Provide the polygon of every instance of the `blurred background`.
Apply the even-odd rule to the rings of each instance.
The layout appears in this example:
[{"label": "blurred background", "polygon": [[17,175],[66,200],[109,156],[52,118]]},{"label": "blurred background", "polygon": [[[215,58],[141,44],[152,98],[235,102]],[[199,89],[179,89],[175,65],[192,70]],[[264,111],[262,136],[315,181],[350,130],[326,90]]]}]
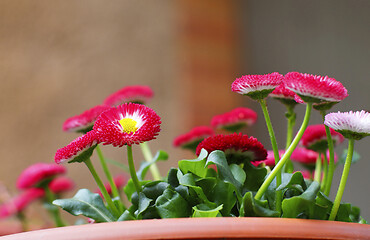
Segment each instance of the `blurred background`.
[{"label": "blurred background", "polygon": [[[1,157],[0,180],[12,193],[16,194],[15,183],[18,176],[25,167],[37,162],[53,162],[55,150],[66,145],[79,135],[62,131],[62,124],[68,118],[99,104],[110,94],[127,85],[149,85],[155,91],[155,96],[149,104],[162,118],[162,131],[157,139],[149,143],[153,151],[162,149],[170,153],[169,161],[159,164],[163,176],[180,159],[194,157],[190,153],[173,147],[172,142],[175,137],[199,125],[209,125],[212,116],[226,112],[238,106],[247,106],[258,112],[260,121],[247,133],[256,137],[270,150],[270,143],[262,113],[258,104],[231,91],[230,87],[235,78],[248,74],[263,74],[277,71],[283,74],[290,71],[297,71],[333,77],[342,82],[349,92],[349,97],[334,107],[332,111],[369,110],[370,30],[370,0],[330,0],[325,1],[281,0],[247,0],[159,0],[155,1],[49,0],[0,0],[0,149]],[[355,150],[362,156],[362,160],[352,166],[343,200],[359,206],[365,219],[370,220],[368,174],[370,163],[367,154],[370,138],[356,142]],[[279,145],[283,148],[285,141],[285,107],[269,98],[268,105]],[[68,175],[75,180],[78,188],[96,189],[92,178],[84,164],[69,164]],[[107,146],[102,149],[107,157],[126,162],[125,150]],[[303,118],[304,106],[297,106],[297,129]],[[321,124],[319,112],[313,112],[311,124]],[[336,172],[333,188],[337,188],[342,169],[342,165]],[[134,153],[138,164],[143,158],[137,148]],[[112,166],[112,172],[116,174],[121,171]]]}]

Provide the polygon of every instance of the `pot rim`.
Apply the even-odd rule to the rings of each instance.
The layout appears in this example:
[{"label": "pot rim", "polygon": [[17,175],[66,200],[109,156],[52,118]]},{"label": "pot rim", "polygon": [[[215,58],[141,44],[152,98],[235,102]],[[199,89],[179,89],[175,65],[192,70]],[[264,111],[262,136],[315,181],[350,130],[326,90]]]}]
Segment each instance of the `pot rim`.
[{"label": "pot rim", "polygon": [[354,223],[338,222],[317,220],[277,218],[247,217],[221,217],[217,218],[189,218],[139,220],[105,223],[90,224],[40,230],[16,234],[0,237],[0,239],[5,240],[27,239],[31,240],[48,239],[58,240],[65,239],[103,239],[107,240],[120,239],[205,239],[231,238],[248,239],[254,238],[271,239],[353,239],[370,239],[370,225]]}]

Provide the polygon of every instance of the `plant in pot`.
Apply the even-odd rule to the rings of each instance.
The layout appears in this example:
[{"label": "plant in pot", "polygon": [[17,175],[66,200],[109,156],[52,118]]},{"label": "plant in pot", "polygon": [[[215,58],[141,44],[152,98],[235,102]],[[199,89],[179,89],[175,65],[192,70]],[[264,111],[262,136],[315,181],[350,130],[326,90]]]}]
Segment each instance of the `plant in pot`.
[{"label": "plant in pot", "polygon": [[[370,134],[370,113],[364,111],[327,113],[331,107],[348,96],[346,88],[333,78],[295,72],[290,72],[284,76],[278,73],[244,76],[232,82],[232,91],[250,97],[261,105],[271,143],[272,150],[268,151],[256,138],[241,133],[242,129],[255,123],[258,114],[247,108],[238,108],[213,118],[210,125],[197,127],[175,139],[174,145],[193,151],[196,156],[192,159],[179,160],[177,168],[171,168],[163,178],[158,171],[157,162],[168,158],[167,152],[160,150],[153,156],[148,143],[160,133],[161,120],[155,111],[144,104],[154,95],[148,86],[132,86],[126,87],[108,97],[102,104],[67,120],[63,126],[64,130],[82,132],[81,136],[56,152],[55,163],[82,163],[86,165],[96,182],[101,194],[91,192],[87,189],[80,189],[73,198],[53,200],[53,204],[74,215],[83,215],[89,219],[90,224],[41,231],[44,236],[78,239],[85,233],[89,239],[208,239],[212,238],[267,239],[370,239],[370,228],[360,214],[360,209],[348,203],[341,202],[354,152],[354,142]],[[123,189],[127,202],[120,194],[122,188],[117,186],[109,170],[108,164],[123,165],[105,158],[100,148],[101,144],[124,148],[127,155],[127,168],[131,177]],[[268,96],[280,101],[287,107],[287,137],[285,149],[279,149],[267,107]],[[345,137],[348,141],[348,148],[341,180],[338,187],[332,185],[333,174],[336,167],[334,146],[344,141]],[[298,132],[293,134],[296,116],[294,109],[298,103],[306,106],[305,116]],[[104,185],[91,160],[95,151],[110,186]],[[146,160],[136,171],[132,148],[140,147]],[[322,114],[323,124],[316,126],[308,126],[312,108]],[[9,236],[9,239],[38,238],[38,231]],[[292,162],[301,162],[310,170],[307,175],[295,169],[297,164]],[[334,199],[329,199],[329,192],[335,188],[337,192]],[[146,180],[146,175],[150,171],[154,180]]]}]

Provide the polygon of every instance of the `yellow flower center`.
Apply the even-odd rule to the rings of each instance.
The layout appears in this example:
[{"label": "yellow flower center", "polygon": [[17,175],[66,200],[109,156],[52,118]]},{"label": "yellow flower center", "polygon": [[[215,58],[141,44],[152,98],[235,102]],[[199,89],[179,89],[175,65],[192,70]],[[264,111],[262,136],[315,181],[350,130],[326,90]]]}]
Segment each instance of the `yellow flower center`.
[{"label": "yellow flower center", "polygon": [[138,128],[136,126],[137,122],[134,120],[130,118],[123,118],[125,119],[121,119],[119,122],[121,125],[123,129],[123,132],[125,132],[129,134],[129,133],[133,133],[137,131]]}]

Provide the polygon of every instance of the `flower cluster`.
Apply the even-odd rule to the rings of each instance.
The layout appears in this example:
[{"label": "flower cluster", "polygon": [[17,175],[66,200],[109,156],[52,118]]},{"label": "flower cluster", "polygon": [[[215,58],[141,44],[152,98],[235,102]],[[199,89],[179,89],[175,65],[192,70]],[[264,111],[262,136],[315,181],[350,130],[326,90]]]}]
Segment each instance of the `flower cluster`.
[{"label": "flower cluster", "polygon": [[[51,202],[57,198],[52,197],[58,195],[58,196],[73,189],[74,187],[74,182],[70,179],[62,175],[66,174],[66,169],[65,167],[49,163],[35,163],[22,171],[17,180],[16,186],[20,190],[19,194],[9,199],[4,204],[0,206],[0,218],[9,217],[15,215],[23,221],[24,219],[23,212],[30,204],[36,200],[41,200],[46,204],[51,204]],[[54,210],[53,215],[57,214]],[[60,226],[63,226],[62,222]]]},{"label": "flower cluster", "polygon": [[[148,86],[127,86],[109,96],[101,103],[83,113],[67,119],[63,125],[63,130],[82,134],[67,145],[57,150],[54,159],[56,164],[79,162],[86,165],[98,187],[94,192],[82,188],[71,199],[55,199],[73,188],[74,183],[62,175],[67,171],[63,165],[39,163],[31,166],[22,172],[16,184],[22,193],[0,207],[0,217],[21,213],[29,203],[37,199],[43,199],[57,226],[66,226],[60,216],[57,206],[74,215],[83,215],[89,223],[166,218],[191,217],[274,217],[345,221],[364,223],[356,206],[341,203],[343,193],[354,153],[354,141],[370,135],[370,114],[366,111],[326,113],[334,105],[348,97],[346,88],[334,78],[304,73],[290,72],[284,75],[276,72],[268,74],[242,76],[231,83],[231,91],[251,98],[260,104],[270,139],[270,143],[262,143],[248,132],[257,119],[257,113],[250,108],[238,107],[211,117],[208,124],[194,127],[189,131],[176,137],[173,142],[173,146],[189,149],[193,152],[195,159],[185,159],[178,161],[178,167],[169,169],[167,176],[161,176],[156,163],[168,159],[168,154],[162,150],[153,155],[147,142],[156,138],[161,130],[161,119],[154,110],[146,105],[153,96],[153,92]],[[279,148],[268,109],[267,101],[279,100],[286,108],[287,126],[285,148]],[[336,147],[347,139],[348,143],[344,168],[335,198],[331,199],[333,173],[339,164]],[[109,145],[120,148],[125,147],[127,155],[126,164],[105,157],[99,145]],[[306,111],[300,128],[295,133],[296,116],[295,109],[303,103]],[[136,171],[132,146],[139,146],[145,160]],[[95,152],[107,181],[103,181],[94,166],[92,158]],[[131,179],[121,174],[113,178],[109,164],[129,172]],[[309,125],[310,117],[316,109],[322,117],[323,123]],[[146,179],[148,171],[152,174],[153,180]]]},{"label": "flower cluster", "polygon": [[[152,95],[151,90],[145,86],[131,86],[122,89],[110,96],[104,101],[104,105],[99,105],[77,116],[67,119],[63,126],[64,130],[90,129],[90,131],[74,140],[65,147],[58,150],[55,155],[55,162],[59,164],[65,162],[83,162],[90,158],[94,149],[99,143],[108,144],[121,147],[125,145],[130,145],[137,144],[154,139],[160,130],[160,118],[152,109],[141,104],[129,102],[133,99],[138,99],[144,95],[147,101]],[[117,102],[126,102],[114,108],[108,105],[116,105]]]},{"label": "flower cluster", "polygon": [[[271,141],[271,149],[267,151],[262,143],[254,137],[241,132],[246,130],[256,122],[257,114],[253,109],[238,107],[213,117],[208,125],[196,126],[189,131],[176,137],[173,142],[173,146],[192,150],[198,159],[179,161],[179,168],[170,170],[167,177],[163,179],[156,169],[155,161],[167,159],[167,154],[160,150],[153,158],[146,142],[156,138],[160,130],[160,117],[150,108],[144,106],[153,95],[151,89],[145,86],[132,86],[121,89],[104,100],[103,104],[66,121],[64,129],[77,131],[85,133],[65,147],[58,150],[55,156],[56,163],[69,162],[85,162],[99,187],[96,191],[104,199],[111,214],[109,218],[113,221],[118,219],[123,220],[194,216],[259,216],[301,217],[319,219],[333,219],[342,221],[345,214],[341,212],[337,217],[341,196],[338,192],[334,203],[326,199],[324,204],[320,196],[329,196],[334,169],[337,165],[337,155],[333,148],[348,138],[350,143],[355,139],[359,139],[370,134],[368,113],[325,113],[334,105],[348,97],[346,88],[338,81],[330,77],[294,72],[290,72],[284,75],[276,72],[270,74],[256,75],[247,75],[236,79],[231,85],[231,91],[247,96],[260,103]],[[126,208],[120,200],[122,187],[126,181],[119,181],[111,176],[98,144],[110,145],[117,147],[127,146],[128,170],[132,176],[123,190],[133,206]],[[274,131],[267,107],[267,97],[281,101],[289,111],[285,115],[287,119],[287,140],[285,149],[278,149]],[[140,145],[146,161],[136,173],[131,149],[131,145]],[[109,183],[103,184],[96,172],[90,159],[94,151],[98,153],[100,161]],[[293,133],[296,119],[295,105],[306,104],[306,112],[301,126],[296,134]],[[311,109],[316,109],[325,119],[324,124],[309,125]],[[80,190],[74,198],[97,198],[93,193]],[[292,198],[297,198],[303,209],[293,211],[289,205]],[[58,200],[53,203],[70,212],[76,211],[62,200]],[[303,198],[307,189],[322,194],[308,200]],[[150,168],[155,181],[144,181],[144,177]],[[107,221],[85,212],[85,216],[96,222]],[[296,171],[297,164],[303,165],[307,170]],[[309,211],[314,205],[318,212]],[[260,199],[266,199],[267,205],[261,202]],[[351,148],[349,151],[348,159],[351,159]],[[172,204],[183,206],[172,208]]]}]

